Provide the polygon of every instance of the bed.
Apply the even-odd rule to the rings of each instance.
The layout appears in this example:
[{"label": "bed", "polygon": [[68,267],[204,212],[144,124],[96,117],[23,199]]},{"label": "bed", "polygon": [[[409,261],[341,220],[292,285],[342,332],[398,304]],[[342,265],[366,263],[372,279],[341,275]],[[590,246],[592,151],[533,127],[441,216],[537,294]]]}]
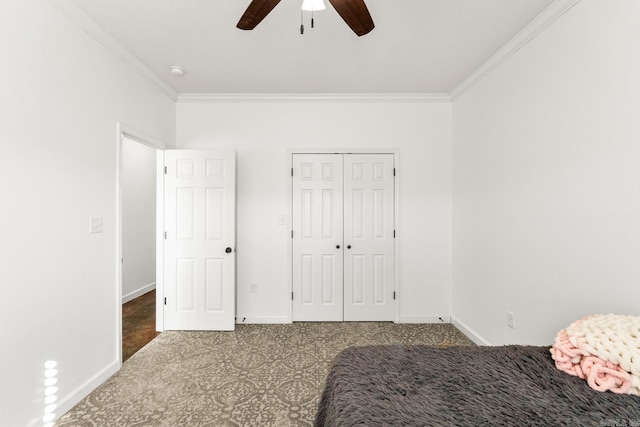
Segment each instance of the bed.
[{"label": "bed", "polygon": [[585,381],[556,369],[548,347],[522,346],[482,347],[439,347],[394,345],[386,346],[352,347],[345,350],[336,357],[329,372],[314,423],[315,427],[361,426],[627,426],[640,426],[640,396],[594,391]]}]

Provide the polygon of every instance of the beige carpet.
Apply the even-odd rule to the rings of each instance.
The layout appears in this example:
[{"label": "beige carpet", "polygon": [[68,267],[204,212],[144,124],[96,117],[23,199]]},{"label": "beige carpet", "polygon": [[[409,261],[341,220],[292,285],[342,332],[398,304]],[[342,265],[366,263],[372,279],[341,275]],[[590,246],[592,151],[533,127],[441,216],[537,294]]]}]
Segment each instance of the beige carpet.
[{"label": "beige carpet", "polygon": [[133,427],[142,426],[311,426],[330,363],[336,354],[346,347],[378,344],[473,345],[471,341],[450,324],[413,325],[370,322],[366,323],[297,323],[285,325],[238,325],[236,332],[164,332],[128,360],[120,371],[62,417],[55,426]]}]

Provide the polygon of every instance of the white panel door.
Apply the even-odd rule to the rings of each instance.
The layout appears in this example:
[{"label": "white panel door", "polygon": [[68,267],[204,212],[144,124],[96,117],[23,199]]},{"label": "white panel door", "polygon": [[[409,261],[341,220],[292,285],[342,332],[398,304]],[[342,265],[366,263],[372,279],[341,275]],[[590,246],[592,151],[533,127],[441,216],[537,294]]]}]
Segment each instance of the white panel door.
[{"label": "white panel door", "polygon": [[293,154],[292,200],[293,218],[292,225],[293,237],[293,321],[343,321],[343,251],[342,247],[343,229],[343,155]]},{"label": "white panel door", "polygon": [[344,242],[345,246],[344,295],[344,321],[394,321],[394,204],[393,154],[353,154],[344,156]]},{"label": "white panel door", "polygon": [[164,327],[169,330],[233,330],[235,326],[235,153],[228,151],[166,150],[165,154],[164,197],[165,202],[164,281]]}]

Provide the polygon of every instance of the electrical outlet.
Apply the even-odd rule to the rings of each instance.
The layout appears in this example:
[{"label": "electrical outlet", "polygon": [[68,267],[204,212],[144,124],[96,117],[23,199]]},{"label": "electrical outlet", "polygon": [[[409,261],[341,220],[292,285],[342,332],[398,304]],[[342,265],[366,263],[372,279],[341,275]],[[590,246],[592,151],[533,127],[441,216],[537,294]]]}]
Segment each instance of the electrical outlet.
[{"label": "electrical outlet", "polygon": [[251,282],[250,287],[250,292],[253,293],[257,293],[258,291],[258,284],[255,282]]},{"label": "electrical outlet", "polygon": [[510,312],[507,312],[507,326],[513,329],[515,329],[515,317],[514,313]]}]

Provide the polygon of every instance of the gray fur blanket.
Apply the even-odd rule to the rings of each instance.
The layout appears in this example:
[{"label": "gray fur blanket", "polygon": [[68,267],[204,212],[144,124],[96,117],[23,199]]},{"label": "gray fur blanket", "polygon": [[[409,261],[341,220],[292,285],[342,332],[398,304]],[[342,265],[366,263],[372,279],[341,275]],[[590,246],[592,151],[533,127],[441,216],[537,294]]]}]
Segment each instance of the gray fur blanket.
[{"label": "gray fur blanket", "polygon": [[354,347],[344,350],[335,359],[327,379],[315,421],[315,427],[362,426],[587,426],[640,426],[640,400],[637,396],[598,392],[590,388],[585,381],[556,369],[547,347],[515,346],[493,347],[455,347],[439,348],[424,346],[397,346]]}]

